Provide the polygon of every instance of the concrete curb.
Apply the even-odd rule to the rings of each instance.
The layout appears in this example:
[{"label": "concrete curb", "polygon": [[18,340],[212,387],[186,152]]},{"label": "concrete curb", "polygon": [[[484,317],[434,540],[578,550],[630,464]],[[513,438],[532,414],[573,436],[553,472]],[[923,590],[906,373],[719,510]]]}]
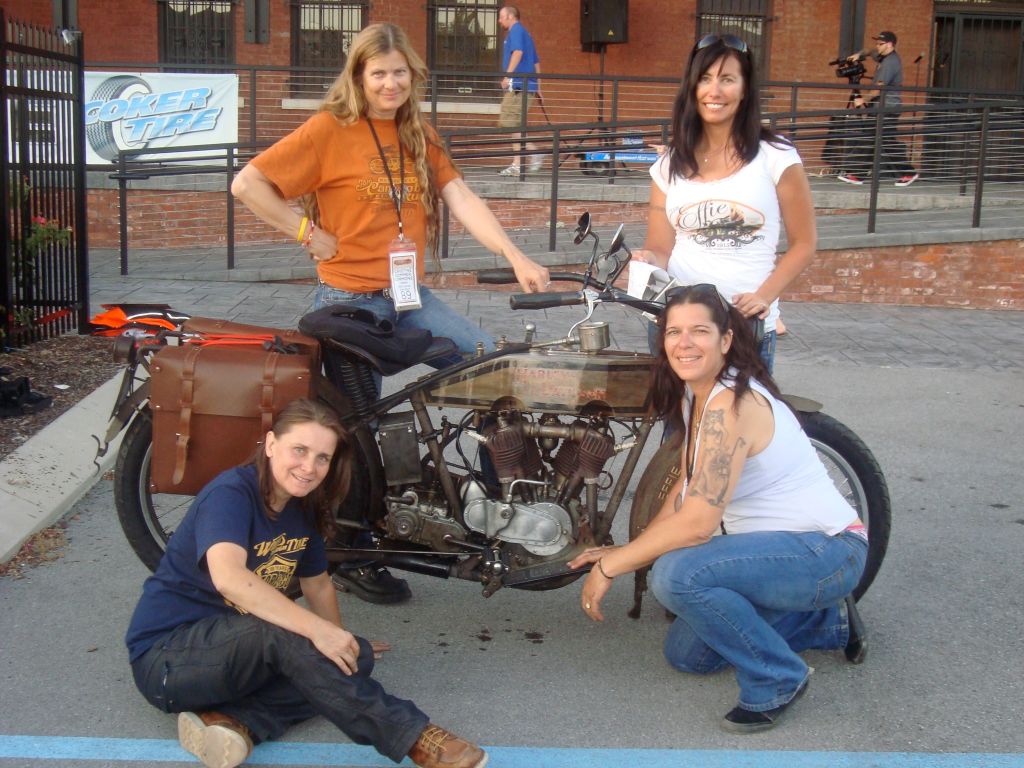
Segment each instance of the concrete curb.
[{"label": "concrete curb", "polygon": [[93,461],[96,445],[92,435],[103,435],[124,372],[120,372],[55,420],[0,462],[0,559],[0,563],[10,560],[30,536],[57,521],[92,488],[114,463],[120,444],[120,434],[111,444],[98,469]]}]

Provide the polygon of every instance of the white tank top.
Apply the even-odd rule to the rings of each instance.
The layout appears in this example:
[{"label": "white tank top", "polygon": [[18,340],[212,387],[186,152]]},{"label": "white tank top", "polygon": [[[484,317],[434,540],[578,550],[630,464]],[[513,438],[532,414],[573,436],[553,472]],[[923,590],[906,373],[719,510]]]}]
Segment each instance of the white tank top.
[{"label": "white tank top", "polygon": [[[788,406],[775,398],[758,381],[750,380],[751,388],[767,399],[773,411],[775,428],[771,442],[757,455],[747,458],[733,495],[723,513],[723,524],[727,534],[766,531],[823,532],[832,536],[844,530],[857,519],[857,514],[836,488],[795,416]],[[717,383],[710,394],[708,402],[723,390],[734,388],[732,379]],[[690,397],[684,398],[684,418],[689,418]],[[696,448],[700,446],[702,423],[698,430]]]}]

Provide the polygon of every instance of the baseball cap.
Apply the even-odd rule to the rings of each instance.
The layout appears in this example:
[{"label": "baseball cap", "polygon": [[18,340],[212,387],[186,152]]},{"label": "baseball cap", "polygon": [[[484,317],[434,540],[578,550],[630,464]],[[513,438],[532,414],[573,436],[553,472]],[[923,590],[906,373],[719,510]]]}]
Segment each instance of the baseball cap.
[{"label": "baseball cap", "polygon": [[878,41],[886,42],[894,44],[898,43],[897,42],[897,37],[895,33],[891,31],[881,31],[878,35],[872,38],[873,40]]}]

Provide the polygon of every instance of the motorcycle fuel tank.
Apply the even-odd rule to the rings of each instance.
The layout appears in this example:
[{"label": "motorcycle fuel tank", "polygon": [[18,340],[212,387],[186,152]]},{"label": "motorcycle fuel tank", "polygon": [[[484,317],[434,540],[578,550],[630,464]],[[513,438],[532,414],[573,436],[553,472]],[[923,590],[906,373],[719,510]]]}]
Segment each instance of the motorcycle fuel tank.
[{"label": "motorcycle fuel tank", "polygon": [[528,410],[565,414],[577,414],[590,404],[618,417],[639,417],[647,414],[650,398],[650,376],[653,360],[650,355],[610,351],[588,354],[562,349],[534,349],[488,361],[438,381],[425,392],[427,404],[467,408],[490,408],[499,398],[514,397]]}]

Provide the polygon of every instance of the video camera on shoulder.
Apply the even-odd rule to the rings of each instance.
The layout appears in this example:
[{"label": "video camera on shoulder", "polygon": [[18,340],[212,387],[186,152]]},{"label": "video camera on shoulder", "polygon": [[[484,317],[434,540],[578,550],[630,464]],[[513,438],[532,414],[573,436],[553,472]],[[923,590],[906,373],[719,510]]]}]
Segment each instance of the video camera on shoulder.
[{"label": "video camera on shoulder", "polygon": [[866,73],[866,68],[863,63],[866,56],[862,54],[858,54],[857,58],[852,61],[845,58],[838,59],[828,62],[828,66],[834,66],[836,76],[840,78],[845,78],[852,84],[859,83]]}]

